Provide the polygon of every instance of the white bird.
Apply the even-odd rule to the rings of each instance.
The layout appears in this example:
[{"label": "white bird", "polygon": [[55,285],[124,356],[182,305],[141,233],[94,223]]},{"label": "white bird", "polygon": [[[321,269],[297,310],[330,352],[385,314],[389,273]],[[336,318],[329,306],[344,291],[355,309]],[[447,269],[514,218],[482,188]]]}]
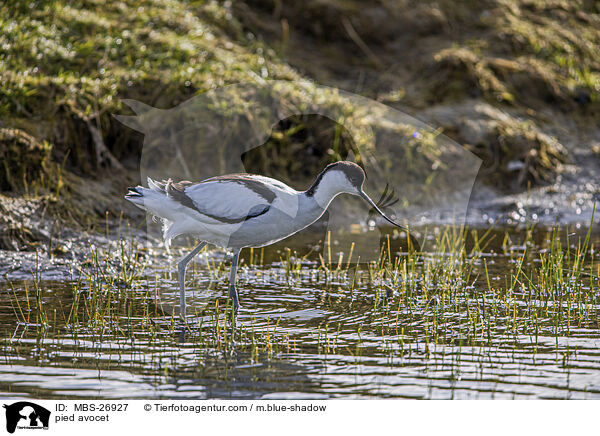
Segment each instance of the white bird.
[{"label": "white bird", "polygon": [[263,176],[246,174],[233,174],[210,178],[198,183],[165,181],[158,182],[148,178],[148,188],[140,186],[130,188],[125,198],[145,210],[163,220],[165,242],[169,243],[172,238],[182,234],[193,234],[203,241],[178,263],[180,294],[180,315],[184,318],[186,313],[185,294],[185,274],[187,265],[196,254],[208,243],[233,250],[233,255],[229,285],[229,295],[233,302],[234,311],[238,311],[239,303],[235,282],[240,250],[247,247],[260,247],[272,244],[294,234],[310,225],[321,217],[333,199],[342,192],[362,197],[377,212],[390,223],[409,232],[406,228],[389,219],[363,190],[365,174],[361,167],[351,162],[341,161],[329,165],[320,173],[312,185],[306,191],[298,191],[277,180]]}]

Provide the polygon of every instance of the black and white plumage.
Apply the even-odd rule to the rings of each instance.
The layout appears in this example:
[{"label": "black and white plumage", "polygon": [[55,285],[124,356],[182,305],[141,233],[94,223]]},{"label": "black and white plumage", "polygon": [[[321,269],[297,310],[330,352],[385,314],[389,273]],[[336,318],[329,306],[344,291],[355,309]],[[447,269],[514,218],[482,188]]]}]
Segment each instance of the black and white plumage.
[{"label": "black and white plumage", "polygon": [[178,263],[180,291],[180,314],[185,317],[185,293],[184,284],[186,265],[207,243],[234,250],[230,279],[229,292],[236,310],[239,306],[235,280],[239,253],[242,248],[266,246],[290,236],[307,227],[321,217],[333,199],[342,192],[360,196],[370,204],[373,209],[397,227],[404,228],[387,217],[365,193],[362,188],[365,178],[363,170],[354,163],[343,161],[328,165],[318,176],[312,186],[305,191],[298,191],[277,180],[259,175],[235,174],[210,178],[198,183],[165,181],[158,182],[148,178],[148,188],[140,186],[130,189],[125,198],[163,220],[164,226],[164,237],[167,242],[179,235],[190,234],[197,236],[202,242]]}]

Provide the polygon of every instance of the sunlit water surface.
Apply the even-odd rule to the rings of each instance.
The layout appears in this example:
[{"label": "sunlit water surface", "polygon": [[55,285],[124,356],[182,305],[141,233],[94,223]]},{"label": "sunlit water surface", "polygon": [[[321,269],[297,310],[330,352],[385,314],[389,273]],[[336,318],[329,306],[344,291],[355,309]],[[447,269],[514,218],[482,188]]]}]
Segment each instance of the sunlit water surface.
[{"label": "sunlit water surface", "polygon": [[[0,391],[2,396],[46,398],[253,398],[390,398],[455,399],[600,398],[600,308],[591,297],[586,305],[566,303],[560,311],[552,301],[530,299],[527,289],[516,286],[512,294],[490,292],[481,259],[486,259],[492,288],[507,288],[503,274],[514,268],[520,252],[503,253],[498,239],[475,264],[468,283],[460,274],[435,287],[435,278],[425,287],[415,283],[402,287],[402,273],[395,280],[369,275],[367,267],[355,275],[354,270],[333,274],[316,270],[321,262],[317,255],[307,258],[296,273],[286,274],[285,252],[264,252],[263,267],[251,265],[247,256],[237,280],[241,304],[234,341],[226,317],[228,264],[202,255],[188,274],[190,312],[187,329],[182,328],[172,310],[178,299],[176,277],[169,269],[149,271],[131,287],[99,279],[76,282],[28,281],[3,282],[0,286]],[[584,290],[593,296],[599,293],[596,276]],[[536,265],[534,249],[526,264]],[[80,299],[77,312],[72,309],[77,293]]]}]

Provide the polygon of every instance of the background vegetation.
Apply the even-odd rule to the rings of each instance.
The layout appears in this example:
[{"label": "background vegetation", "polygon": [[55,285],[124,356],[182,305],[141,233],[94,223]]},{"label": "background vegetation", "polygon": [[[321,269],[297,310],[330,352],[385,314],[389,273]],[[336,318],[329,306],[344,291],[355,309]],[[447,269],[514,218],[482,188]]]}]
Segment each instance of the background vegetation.
[{"label": "background vegetation", "polygon": [[[25,215],[36,220],[48,213],[74,225],[92,225],[108,211],[117,215],[124,205],[121,200],[123,185],[136,181],[143,135],[119,123],[111,114],[129,112],[122,99],[135,99],[155,107],[170,108],[205,90],[241,82],[259,83],[262,79],[295,80],[306,79],[370,97],[431,123],[485,160],[479,181],[501,193],[519,193],[530,187],[551,185],[567,165],[598,165],[600,89],[600,3],[596,1],[487,0],[462,2],[401,0],[387,1],[315,0],[307,2],[283,2],[274,0],[218,1],[154,0],[105,2],[97,0],[41,0],[26,2],[10,0],[0,5],[0,155],[3,161],[0,171],[0,245],[5,248],[25,248],[36,239],[34,230],[22,227]],[[335,135],[335,124],[317,117],[287,120],[276,127],[267,152],[277,153],[290,144],[317,150],[313,173],[336,154],[325,132]],[[251,166],[278,174],[278,170],[255,161]],[[294,162],[279,154],[278,161]]]}]

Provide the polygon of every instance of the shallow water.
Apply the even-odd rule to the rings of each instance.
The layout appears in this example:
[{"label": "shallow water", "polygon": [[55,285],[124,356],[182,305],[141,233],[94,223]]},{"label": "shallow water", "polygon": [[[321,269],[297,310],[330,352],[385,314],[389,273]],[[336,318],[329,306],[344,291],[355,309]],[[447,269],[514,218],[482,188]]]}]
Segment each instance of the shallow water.
[{"label": "shallow water", "polygon": [[[598,276],[588,278],[583,286],[572,288],[579,298],[534,298],[527,287],[515,286],[511,292],[491,291],[483,274],[485,258],[492,289],[506,287],[504,276],[515,267],[524,248],[515,232],[508,244],[500,231],[479,257],[472,259],[473,273],[453,272],[452,265],[461,261],[446,253],[431,251],[417,259],[414,276],[408,271],[390,278],[366,267],[328,272],[317,268],[321,261],[316,253],[301,262],[299,268],[291,272],[281,245],[261,253],[247,254],[237,278],[241,307],[234,338],[226,313],[228,264],[212,254],[201,255],[188,274],[189,327],[181,327],[172,311],[178,297],[175,277],[170,268],[148,270],[130,286],[90,275],[77,281],[16,281],[0,283],[0,395],[13,397],[64,398],[449,398],[461,399],[514,398],[600,398],[600,304]],[[539,252],[547,249],[548,230],[536,231],[523,268],[536,266]],[[586,260],[597,263],[597,253]],[[74,299],[78,299],[77,310],[72,310]],[[255,265],[260,254],[264,264]]]}]

